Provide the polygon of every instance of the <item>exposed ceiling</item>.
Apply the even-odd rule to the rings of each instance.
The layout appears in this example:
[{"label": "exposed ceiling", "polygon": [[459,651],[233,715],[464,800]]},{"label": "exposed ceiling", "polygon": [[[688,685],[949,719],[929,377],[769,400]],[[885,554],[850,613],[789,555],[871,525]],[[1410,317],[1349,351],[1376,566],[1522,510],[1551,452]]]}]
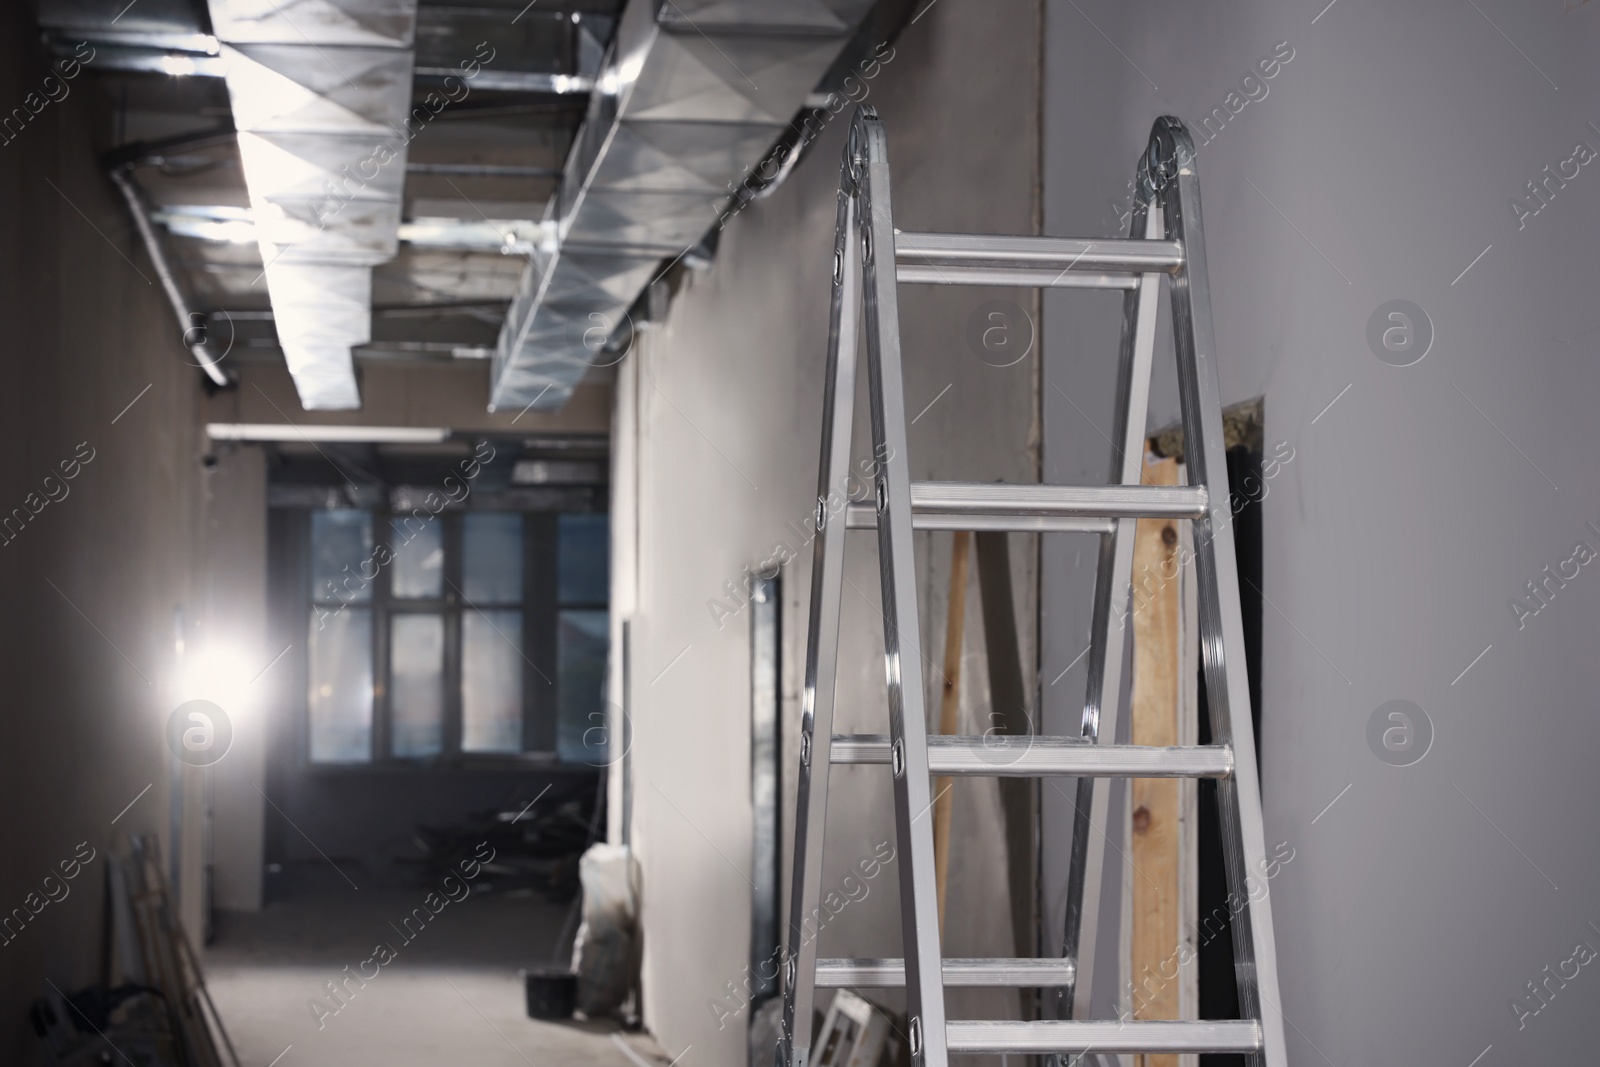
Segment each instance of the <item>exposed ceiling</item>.
[{"label": "exposed ceiling", "polygon": [[361,364],[376,359],[493,359],[490,406],[559,410],[584,376],[602,374],[631,335],[630,310],[648,283],[674,264],[709,260],[719,215],[763,184],[745,176],[766,158],[799,142],[797,118],[850,69],[853,58],[892,36],[910,4],[846,0],[471,0],[39,0],[39,22],[57,56],[94,54],[82,67],[114,103],[105,156],[158,236],[152,251],[171,267],[175,312],[219,380],[235,360],[285,359],[307,410],[357,407]]}]

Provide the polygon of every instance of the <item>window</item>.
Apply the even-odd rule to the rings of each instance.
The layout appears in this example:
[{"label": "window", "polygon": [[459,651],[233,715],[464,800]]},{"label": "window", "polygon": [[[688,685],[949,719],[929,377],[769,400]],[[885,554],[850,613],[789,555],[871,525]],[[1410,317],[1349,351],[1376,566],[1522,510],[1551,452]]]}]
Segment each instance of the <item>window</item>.
[{"label": "window", "polygon": [[609,541],[606,515],[561,515],[557,523],[559,566],[557,588],[557,687],[560,700],[558,750],[564,760],[592,759],[605,735],[604,709],[597,697],[603,687],[609,638],[607,606]]},{"label": "window", "polygon": [[606,515],[486,511],[400,517],[379,510],[329,509],[309,513],[308,755],[314,763],[406,762],[547,754],[571,761],[595,759],[608,643],[608,521]]}]

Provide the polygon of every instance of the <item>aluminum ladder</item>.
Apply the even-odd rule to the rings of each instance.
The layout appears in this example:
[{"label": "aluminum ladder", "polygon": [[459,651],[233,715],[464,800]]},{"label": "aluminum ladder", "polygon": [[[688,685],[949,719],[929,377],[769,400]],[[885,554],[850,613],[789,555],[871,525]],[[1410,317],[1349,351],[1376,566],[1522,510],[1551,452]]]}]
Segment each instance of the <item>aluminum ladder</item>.
[{"label": "aluminum ladder", "polygon": [[[1265,850],[1239,600],[1205,252],[1192,141],[1181,120],[1160,118],[1138,165],[1130,238],[1098,240],[899,232],[893,226],[886,135],[873,107],[861,107],[854,116],[841,169],[812,574],[783,1015],[776,1067],[807,1067],[816,987],[904,987],[913,1067],[945,1067],[951,1054],[1244,1053],[1253,1065],[1287,1067]],[[910,481],[896,283],[1112,288],[1125,290],[1115,438],[1120,443],[1105,487]],[[1101,535],[1082,736],[927,737],[912,531],[958,529],[1093,532]],[[1110,777],[1215,777],[1231,900],[1247,902],[1231,918],[1241,1021],[1091,1021],[1088,1006]],[[1041,959],[943,959],[940,944],[930,812],[932,776],[1076,776],[1078,787],[1062,957]],[[1203,664],[1214,744],[1164,748],[1114,744],[1136,521],[1140,517],[1193,520]],[[832,764],[888,764],[892,772],[905,959],[817,959],[817,936],[829,770]],[[833,736],[844,538],[849,528],[876,528],[879,546],[890,735]],[[1140,485],[1159,286],[1169,280],[1189,484],[1177,488]],[[1052,1020],[947,1020],[944,988],[959,985],[1054,989]],[[848,500],[859,312],[864,310],[876,500]],[[893,271],[878,269],[890,253]]]}]

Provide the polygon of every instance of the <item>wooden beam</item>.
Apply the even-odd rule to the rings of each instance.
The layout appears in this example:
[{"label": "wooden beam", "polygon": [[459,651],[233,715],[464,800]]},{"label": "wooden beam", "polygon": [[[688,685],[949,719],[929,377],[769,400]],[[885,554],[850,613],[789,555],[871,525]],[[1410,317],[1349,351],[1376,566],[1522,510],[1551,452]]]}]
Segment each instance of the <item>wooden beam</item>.
[{"label": "wooden beam", "polygon": [[[1132,833],[1130,860],[1139,876],[1132,879],[1132,942],[1130,966],[1136,1019],[1179,1019],[1178,947],[1180,942],[1180,895],[1181,783],[1174,779],[1135,779],[1131,784]],[[1168,746],[1180,744],[1180,537],[1174,520],[1140,519],[1135,540],[1133,576],[1133,663],[1131,697],[1131,742],[1136,745]],[[1144,466],[1145,484],[1178,485],[1178,461],[1165,458]],[[1135,1067],[1178,1067],[1178,1055],[1136,1055]]]}]

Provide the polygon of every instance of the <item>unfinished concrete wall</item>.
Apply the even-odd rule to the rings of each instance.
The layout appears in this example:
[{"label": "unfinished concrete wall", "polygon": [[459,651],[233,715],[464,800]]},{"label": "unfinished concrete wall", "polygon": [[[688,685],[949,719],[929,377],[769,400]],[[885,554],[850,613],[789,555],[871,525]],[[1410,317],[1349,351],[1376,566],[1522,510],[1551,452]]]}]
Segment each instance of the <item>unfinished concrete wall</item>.
[{"label": "unfinished concrete wall", "polygon": [[[1581,841],[1600,796],[1590,764],[1600,736],[1592,711],[1600,598],[1574,545],[1600,548],[1595,448],[1587,432],[1597,392],[1593,235],[1600,218],[1596,92],[1600,5],[1260,0],[1201,6],[1052,0],[1047,9],[1045,232],[1111,236],[1135,159],[1159,113],[1211,126],[1196,136],[1216,314],[1218,365],[1225,402],[1265,394],[1266,446],[1294,449],[1264,499],[1263,787],[1268,841],[1288,841],[1296,857],[1273,882],[1290,1056],[1294,1062],[1461,1063],[1527,1063],[1584,1057],[1595,991],[1573,945],[1600,946],[1593,910],[1600,860]],[[1055,480],[1103,479],[1119,304],[1108,295],[1058,294],[1046,300],[1046,474]],[[1082,651],[1094,557],[1066,543],[1045,549],[1045,678],[1052,678]],[[1431,720],[1432,750],[1412,766],[1391,766],[1368,745],[1369,724],[1382,704],[1410,700]],[[1388,301],[1419,305],[1410,351],[1384,349]],[[1055,729],[1075,715],[1083,684],[1081,663],[1053,687]],[[1170,358],[1160,361],[1152,427],[1177,417]]]},{"label": "unfinished concrete wall", "polygon": [[[175,687],[175,607],[195,608],[194,562],[203,545],[205,514],[200,497],[199,373],[187,365],[175,323],[126,215],[95,159],[94,130],[110,129],[102,101],[86,77],[70,83],[70,93],[43,107],[45,67],[24,5],[10,5],[0,22],[0,110],[38,111],[0,146],[0,200],[9,205],[0,249],[0,335],[5,338],[6,385],[0,397],[0,511],[13,522],[0,540],[0,677],[7,693],[0,719],[0,855],[0,910],[33,916],[8,928],[0,953],[0,1062],[32,1063],[36,1046],[25,1019],[26,1004],[55,985],[69,991],[98,978],[105,852],[122,833],[161,833],[170,853],[172,758],[163,739]],[[74,858],[81,842],[97,857],[63,884],[59,865]]]},{"label": "unfinished concrete wall", "polygon": [[[751,887],[749,621],[742,592],[744,569],[793,554],[784,569],[784,856],[790,847],[810,547],[804,540],[814,505],[838,167],[848,108],[783,187],[727,225],[715,265],[678,292],[667,319],[639,337],[620,389],[618,495],[633,478],[638,530],[625,528],[626,507],[614,507],[613,530],[636,545],[632,630],[632,835],[643,871],[644,1009],[647,1024],[674,1056],[693,1045],[696,1062],[730,1067],[744,1062]],[[903,33],[864,90],[888,128],[897,224],[904,228],[1033,233],[1036,214],[1038,4],[1025,1],[980,5],[953,0],[929,9]],[[1032,306],[1025,292],[906,288],[900,297],[913,476],[1036,481],[1036,351],[1007,367],[967,343],[966,332],[986,299]],[[956,789],[949,952],[964,955],[1008,955],[1011,942],[998,797],[994,782],[962,782]],[[847,560],[838,729],[887,731],[875,545],[869,535],[853,534]],[[823,885],[831,888],[893,837],[888,773],[879,767],[836,772]],[[821,934],[823,954],[899,955],[896,863],[889,863]],[[941,663],[951,535],[916,538],[927,661]],[[977,733],[988,726],[981,622],[975,589],[970,593],[963,725]],[[1017,536],[1012,545],[1025,663],[1033,662],[1034,573],[1032,544]],[[960,1001],[964,1011],[1006,1014],[1016,998],[992,991]],[[871,454],[864,402],[856,429],[860,458]],[[938,708],[939,677],[925,672],[930,708]],[[619,609],[628,572],[618,565]]]}]

